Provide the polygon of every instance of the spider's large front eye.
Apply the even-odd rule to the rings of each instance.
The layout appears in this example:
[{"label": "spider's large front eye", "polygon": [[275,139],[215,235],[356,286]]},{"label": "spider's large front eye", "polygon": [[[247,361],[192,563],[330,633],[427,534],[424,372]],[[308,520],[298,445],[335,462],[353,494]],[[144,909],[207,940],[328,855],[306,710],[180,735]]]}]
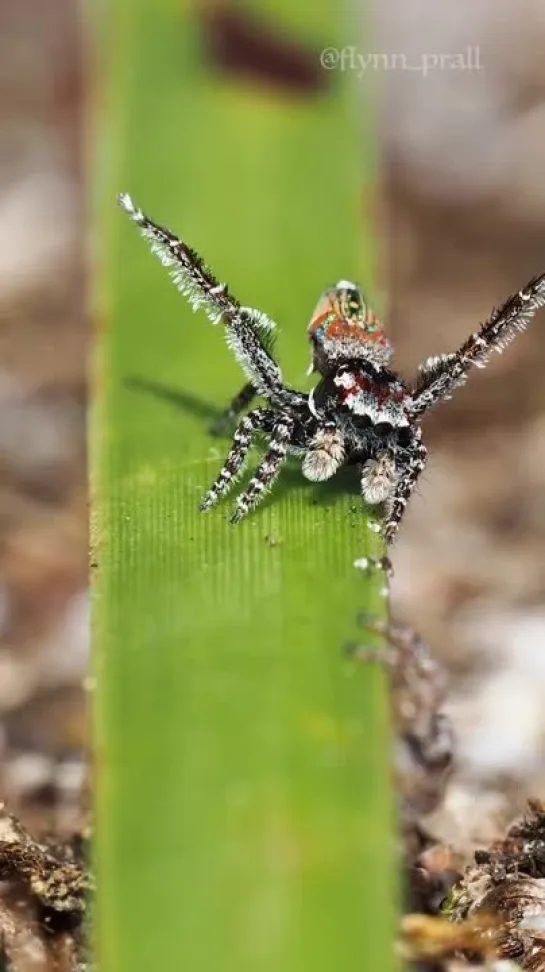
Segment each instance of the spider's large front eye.
[{"label": "spider's large front eye", "polygon": [[367,313],[367,306],[359,288],[354,284],[347,281],[339,281],[336,287],[337,293],[337,298],[340,314],[343,320],[350,322],[364,324]]},{"label": "spider's large front eye", "polygon": [[364,321],[367,313],[367,308],[360,291],[352,291],[347,295],[348,299],[348,312],[347,316],[355,320]]}]

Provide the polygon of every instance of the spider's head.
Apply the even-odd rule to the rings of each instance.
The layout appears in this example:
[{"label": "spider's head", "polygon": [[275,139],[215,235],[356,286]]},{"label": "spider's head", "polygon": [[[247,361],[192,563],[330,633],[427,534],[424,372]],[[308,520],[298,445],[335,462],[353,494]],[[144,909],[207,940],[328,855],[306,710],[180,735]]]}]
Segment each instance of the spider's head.
[{"label": "spider's head", "polygon": [[308,330],[313,349],[313,355],[309,373],[315,371],[325,375],[339,362],[345,360],[368,360],[380,366],[386,364],[392,353],[392,347],[384,336],[381,323],[367,304],[357,285],[348,281],[342,280],[323,294],[313,314]]}]

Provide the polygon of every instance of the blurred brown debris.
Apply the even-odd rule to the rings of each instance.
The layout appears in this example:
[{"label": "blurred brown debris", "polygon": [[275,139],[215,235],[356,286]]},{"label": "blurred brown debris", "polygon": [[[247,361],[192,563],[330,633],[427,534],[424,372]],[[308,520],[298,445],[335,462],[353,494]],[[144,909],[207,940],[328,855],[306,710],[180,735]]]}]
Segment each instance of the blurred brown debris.
[{"label": "blurred brown debris", "polygon": [[545,968],[545,804],[534,800],[523,819],[511,826],[503,840],[494,842],[489,849],[477,851],[473,865],[467,868],[462,881],[453,894],[452,916],[455,921],[478,920],[480,916],[493,916],[498,923],[495,945],[497,956],[514,959],[521,968],[533,972],[542,972]]},{"label": "blurred brown debris", "polygon": [[[395,613],[417,629],[452,674],[446,712],[451,716],[458,741],[457,767],[440,821],[445,839],[463,836],[467,852],[496,835],[531,794],[545,795],[545,718],[542,701],[545,684],[545,428],[545,320],[542,312],[529,329],[431,416],[423,430],[432,455],[393,554]],[[391,299],[390,324],[399,368],[409,376],[425,357],[455,348],[510,294],[545,267],[545,196],[542,176],[545,153],[545,68],[542,56],[545,23],[538,0],[526,0],[516,9],[505,0],[463,1],[442,14],[430,0],[410,0],[402,5],[387,0],[375,7],[378,30],[372,45],[391,60],[372,80],[381,86],[383,159],[385,168],[385,246]],[[441,56],[462,52],[470,46],[479,50],[478,66],[455,70],[440,66]]]},{"label": "blurred brown debris", "polygon": [[8,0],[0,6],[0,117],[2,133],[0,179],[0,793],[42,830],[51,825],[67,831],[80,821],[86,727],[83,681],[88,661],[86,422],[86,360],[88,340],[85,256],[83,163],[83,35],[77,6],[65,0]]},{"label": "blurred brown debris", "polygon": [[0,878],[4,884],[0,903],[0,931],[4,965],[22,972],[44,972],[52,967],[61,972],[82,972],[86,968],[85,921],[88,896],[92,889],[92,882],[88,874],[86,858],[87,850],[85,837],[78,837],[63,843],[36,843],[20,823],[2,807],[0,811]]}]

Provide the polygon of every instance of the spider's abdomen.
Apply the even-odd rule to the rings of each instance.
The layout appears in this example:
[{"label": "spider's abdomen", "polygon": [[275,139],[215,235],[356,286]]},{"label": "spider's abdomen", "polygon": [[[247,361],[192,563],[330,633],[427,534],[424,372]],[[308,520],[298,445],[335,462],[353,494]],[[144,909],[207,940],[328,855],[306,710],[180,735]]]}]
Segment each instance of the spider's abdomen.
[{"label": "spider's abdomen", "polygon": [[407,410],[410,401],[408,390],[398,376],[384,368],[379,369],[361,362],[345,364],[325,380],[323,391],[332,406],[340,410],[346,418],[353,418],[357,424],[358,417],[374,425],[385,424],[399,428],[409,426]]}]

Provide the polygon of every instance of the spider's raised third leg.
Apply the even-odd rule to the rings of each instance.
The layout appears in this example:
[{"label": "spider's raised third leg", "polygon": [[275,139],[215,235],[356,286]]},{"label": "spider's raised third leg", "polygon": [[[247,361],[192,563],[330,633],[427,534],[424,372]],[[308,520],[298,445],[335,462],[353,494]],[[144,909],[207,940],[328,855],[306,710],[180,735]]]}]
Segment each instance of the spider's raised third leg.
[{"label": "spider's raised third leg", "polygon": [[214,483],[200,504],[201,511],[210,510],[228,491],[236,480],[243,472],[252,442],[258,431],[271,432],[277,415],[272,410],[263,408],[252,411],[241,420],[233,436],[233,445],[222,468],[219,473]]},{"label": "spider's raised third leg", "polygon": [[416,417],[450,396],[454,390],[464,384],[472,367],[484,367],[493,351],[501,352],[508,346],[517,334],[526,328],[538,310],[545,306],[545,274],[541,274],[530,281],[525,288],[512,296],[500,308],[495,310],[487,321],[465,341],[458,351],[429,358],[420,366],[417,380],[412,396],[411,413]]},{"label": "spider's raised third leg", "polygon": [[270,488],[275,480],[286,457],[295,422],[293,418],[288,415],[283,415],[276,420],[269,448],[255,474],[250,481],[246,490],[238,497],[236,509],[229,521],[233,524],[237,523],[260,502],[266,490]]}]

